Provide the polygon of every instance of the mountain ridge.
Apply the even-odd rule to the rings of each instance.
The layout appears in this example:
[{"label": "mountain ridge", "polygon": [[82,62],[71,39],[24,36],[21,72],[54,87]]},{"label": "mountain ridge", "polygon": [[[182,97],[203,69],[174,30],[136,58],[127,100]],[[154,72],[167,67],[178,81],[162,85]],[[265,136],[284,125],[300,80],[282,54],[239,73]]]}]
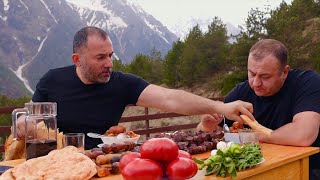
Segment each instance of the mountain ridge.
[{"label": "mountain ridge", "polygon": [[[77,30],[84,26],[93,25],[97,26],[107,31],[113,42],[114,49],[117,56],[125,63],[127,63],[134,59],[135,55],[140,53],[148,55],[155,46],[163,55],[170,49],[173,42],[178,38],[153,17],[137,7],[132,6],[125,0],[116,1],[108,0],[90,0],[91,2],[100,3],[102,11],[95,11],[88,9],[84,10],[79,8],[65,0],[52,1],[48,0],[31,1],[31,0],[17,1],[0,1],[0,34],[2,37],[0,40],[0,65],[6,69],[5,73],[0,74],[0,81],[9,77],[9,79],[19,79],[27,85],[28,89],[21,87],[16,89],[8,80],[5,89],[0,89],[0,94],[8,95],[12,97],[17,97],[29,95],[28,90],[34,90],[37,83],[44,73],[53,68],[60,67],[72,64],[71,58],[72,52],[72,39]],[[120,17],[127,26],[122,26],[118,23]],[[113,9],[111,14],[106,10],[106,6]],[[81,11],[85,12],[85,16],[79,12]],[[15,74],[13,76],[7,69]],[[106,22],[110,24],[102,25]],[[140,12],[140,14],[135,13]]]}]

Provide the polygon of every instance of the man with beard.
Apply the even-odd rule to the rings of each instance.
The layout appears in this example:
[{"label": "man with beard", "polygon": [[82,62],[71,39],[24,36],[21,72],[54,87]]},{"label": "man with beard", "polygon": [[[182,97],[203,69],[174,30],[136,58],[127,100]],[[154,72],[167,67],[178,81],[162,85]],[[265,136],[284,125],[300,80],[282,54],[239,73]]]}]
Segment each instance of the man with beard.
[{"label": "man with beard", "polygon": [[[225,102],[229,102],[237,100],[252,102],[254,110],[253,114],[257,121],[262,125],[273,130],[270,137],[260,135],[260,141],[265,142],[285,145],[302,146],[313,146],[320,147],[319,129],[320,125],[320,75],[310,70],[305,71],[294,69],[291,70],[287,62],[288,52],[285,46],[279,41],[272,39],[264,39],[257,42],[249,51],[248,64],[248,80],[237,85],[225,98]],[[215,115],[206,115],[202,116],[201,122],[198,126],[198,130],[204,130],[208,131],[217,129],[222,120],[221,116]],[[320,179],[320,154],[316,154],[310,157],[310,179]],[[233,123],[228,121],[229,126]]]},{"label": "man with beard", "polygon": [[[57,123],[59,130],[65,133],[76,132],[80,132],[84,133],[93,132],[103,134],[112,126],[117,125],[125,108],[129,104],[133,104],[139,106],[156,108],[168,112],[172,112],[189,115],[220,113],[231,119],[239,120],[241,113],[253,117],[251,113],[253,111],[251,103],[239,101],[224,104],[223,102],[213,101],[184,91],[164,88],[156,85],[150,84],[144,80],[134,75],[120,72],[112,71],[112,57],[114,52],[111,40],[106,32],[96,27],[85,27],[77,32],[74,37],[72,61],[75,65],[50,70],[42,77],[37,85],[32,101],[37,102],[57,102],[58,113],[57,118]],[[85,149],[90,149],[96,147],[102,140],[86,137]],[[24,128],[21,132],[18,127],[18,134],[20,138],[23,137]]]}]

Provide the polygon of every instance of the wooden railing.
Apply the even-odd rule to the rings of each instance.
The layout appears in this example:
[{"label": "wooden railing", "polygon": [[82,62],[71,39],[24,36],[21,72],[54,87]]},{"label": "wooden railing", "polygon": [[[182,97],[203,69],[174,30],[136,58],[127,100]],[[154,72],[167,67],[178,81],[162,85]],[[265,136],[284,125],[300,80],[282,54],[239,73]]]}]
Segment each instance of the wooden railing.
[{"label": "wooden railing", "polygon": [[[154,128],[150,127],[150,120],[156,120],[165,118],[182,117],[187,115],[185,115],[174,113],[163,113],[149,114],[149,108],[145,108],[144,113],[144,115],[127,116],[120,119],[120,123],[129,122],[144,121],[144,129],[134,130],[134,132],[141,135],[145,135],[149,138],[150,134],[157,133],[161,132],[174,131],[185,129],[191,129],[196,127],[198,123],[185,124],[179,125],[166,126],[164,127]],[[0,114],[11,114],[12,111],[17,108],[22,108],[20,107],[15,107],[11,106],[13,107],[0,107]],[[10,126],[0,126],[0,134],[1,136],[5,135],[9,135],[11,132],[10,128],[12,127]],[[223,101],[224,98],[212,98],[212,100],[216,100]],[[4,148],[3,145],[0,145],[0,152],[4,152]]]}]

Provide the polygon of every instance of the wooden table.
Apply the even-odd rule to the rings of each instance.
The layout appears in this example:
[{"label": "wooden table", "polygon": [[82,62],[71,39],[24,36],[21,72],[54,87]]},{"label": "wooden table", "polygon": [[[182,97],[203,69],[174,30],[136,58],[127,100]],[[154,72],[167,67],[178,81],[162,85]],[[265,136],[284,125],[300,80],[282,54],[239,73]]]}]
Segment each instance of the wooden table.
[{"label": "wooden table", "polygon": [[[307,180],[309,176],[309,156],[320,152],[320,148],[314,147],[303,147],[285,146],[279,145],[262,143],[262,153],[266,161],[258,165],[249,169],[243,171],[237,172],[237,179],[256,180],[256,179],[263,180],[273,180],[277,179],[286,180]],[[230,180],[233,179],[229,176],[225,178],[217,177],[214,175],[204,176],[205,171],[203,169],[202,171],[198,171],[197,175],[192,178],[192,180]],[[26,160],[20,159],[16,160],[0,162],[0,165],[16,166]],[[92,178],[92,180],[123,180],[121,174],[119,175],[112,175],[102,178]],[[196,155],[192,156],[201,159],[205,159],[210,156],[210,152]]]}]

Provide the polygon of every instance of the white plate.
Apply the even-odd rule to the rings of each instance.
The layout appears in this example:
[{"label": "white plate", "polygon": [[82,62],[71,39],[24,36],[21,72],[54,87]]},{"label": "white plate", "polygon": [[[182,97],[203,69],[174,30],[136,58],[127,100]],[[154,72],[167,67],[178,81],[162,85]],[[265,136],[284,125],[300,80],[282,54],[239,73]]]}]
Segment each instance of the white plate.
[{"label": "white plate", "polygon": [[111,143],[121,144],[125,142],[126,141],[128,141],[133,142],[137,144],[138,141],[140,137],[140,135],[137,135],[137,137],[131,138],[118,139],[117,137],[106,136],[100,137],[103,143],[106,144],[113,144]]},{"label": "white plate", "polygon": [[114,143],[119,144],[126,142],[124,141],[129,141],[133,142],[137,144],[138,141],[140,137],[140,135],[138,135],[135,137],[131,138],[127,138],[121,139],[122,138],[117,138],[117,136],[107,136],[95,133],[87,133],[87,136],[94,138],[101,138],[101,139],[104,145],[105,144],[110,144]]}]

